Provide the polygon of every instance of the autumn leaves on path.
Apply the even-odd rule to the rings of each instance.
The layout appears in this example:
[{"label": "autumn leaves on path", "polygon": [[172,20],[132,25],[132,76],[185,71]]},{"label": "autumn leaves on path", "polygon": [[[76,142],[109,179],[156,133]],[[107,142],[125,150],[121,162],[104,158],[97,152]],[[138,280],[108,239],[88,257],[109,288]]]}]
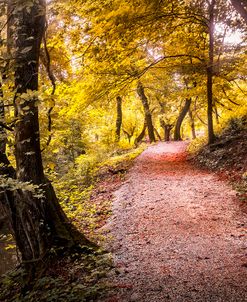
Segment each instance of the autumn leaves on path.
[{"label": "autumn leaves on path", "polygon": [[247,301],[247,256],[246,235],[247,217],[241,208],[241,204],[236,197],[236,193],[225,183],[220,181],[212,174],[199,170],[186,161],[185,143],[160,143],[150,147],[140,156],[136,160],[134,167],[130,170],[128,178],[122,187],[116,192],[113,207],[113,216],[108,225],[110,231],[109,246],[113,254],[115,263],[118,269],[118,274],[114,282],[118,290],[118,294],[114,301],[126,302],[131,301],[150,302],[163,301],[183,302],[187,301],[220,302],[238,302]]}]

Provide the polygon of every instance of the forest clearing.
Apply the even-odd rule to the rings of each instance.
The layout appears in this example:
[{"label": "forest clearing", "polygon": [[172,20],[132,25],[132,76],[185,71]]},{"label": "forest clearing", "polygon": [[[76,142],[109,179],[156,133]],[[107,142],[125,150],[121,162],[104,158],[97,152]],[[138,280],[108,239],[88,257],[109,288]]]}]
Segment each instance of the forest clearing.
[{"label": "forest clearing", "polygon": [[246,285],[247,252],[246,248],[247,160],[247,0],[106,0],[102,1],[80,0],[0,0],[0,302],[70,301],[122,302],[135,301],[186,301],[239,302],[246,301]]}]

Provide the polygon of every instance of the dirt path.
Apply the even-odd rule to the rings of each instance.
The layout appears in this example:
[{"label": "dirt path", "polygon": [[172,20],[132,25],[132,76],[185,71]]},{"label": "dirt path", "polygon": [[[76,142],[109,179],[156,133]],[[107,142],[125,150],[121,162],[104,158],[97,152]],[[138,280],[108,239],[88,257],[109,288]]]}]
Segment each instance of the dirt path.
[{"label": "dirt path", "polygon": [[220,181],[213,175],[197,169],[186,162],[185,143],[161,143],[147,149],[136,161],[134,167],[130,170],[128,179],[122,187],[117,191],[113,207],[113,217],[107,226],[111,231],[111,247],[119,273],[116,282],[119,289],[119,297],[107,300],[121,302],[134,301],[147,302],[164,301],[183,302],[187,301],[220,302],[242,302],[247,301],[247,251],[246,236],[247,216],[236,197],[236,193],[225,183]]}]

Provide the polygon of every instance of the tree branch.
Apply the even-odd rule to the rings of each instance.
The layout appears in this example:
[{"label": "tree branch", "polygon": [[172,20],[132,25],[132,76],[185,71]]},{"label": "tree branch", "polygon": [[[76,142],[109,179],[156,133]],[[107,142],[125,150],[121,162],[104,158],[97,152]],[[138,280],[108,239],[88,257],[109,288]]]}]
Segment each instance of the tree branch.
[{"label": "tree branch", "polygon": [[227,94],[224,87],[222,85],[222,90],[227,99],[232,103],[238,106],[239,106],[241,105],[235,102],[231,99],[230,98]]},{"label": "tree branch", "polygon": [[5,129],[13,132],[15,130],[13,128],[0,121],[0,127],[4,128]]},{"label": "tree branch", "polygon": [[238,12],[245,21],[246,25],[247,23],[247,0],[231,0],[231,2],[236,11]]}]

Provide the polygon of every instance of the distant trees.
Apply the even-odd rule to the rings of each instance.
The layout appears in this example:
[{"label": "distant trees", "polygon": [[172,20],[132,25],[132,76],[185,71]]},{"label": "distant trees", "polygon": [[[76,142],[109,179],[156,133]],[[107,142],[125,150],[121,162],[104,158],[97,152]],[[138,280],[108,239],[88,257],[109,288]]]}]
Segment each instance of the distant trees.
[{"label": "distant trees", "polygon": [[[144,83],[149,82],[148,77],[169,78],[176,83],[182,94],[181,83],[179,83],[182,77],[190,77],[192,82],[200,77],[200,82],[197,87],[198,95],[186,95],[184,99],[192,97],[192,104],[196,96],[203,105],[199,110],[207,120],[208,143],[212,143],[215,138],[214,124],[219,115],[214,113],[218,111],[215,105],[222,96],[219,90],[214,88],[219,84],[227,86],[228,79],[224,75],[228,73],[230,57],[233,52],[233,46],[227,46],[224,41],[228,30],[237,28],[231,13],[232,8],[229,2],[220,0],[202,1],[187,1],[183,3],[176,1],[149,2],[143,1],[136,2],[132,1],[130,5],[122,6],[120,1],[115,0],[108,6],[104,6],[104,21],[99,18],[91,18],[87,34],[91,36],[92,41],[91,52],[89,47],[85,60],[90,65],[94,52],[96,61],[93,62],[99,67],[95,76],[110,82],[115,82],[114,90],[123,88],[131,91],[138,81]],[[97,12],[96,4],[85,4],[85,12],[89,6]],[[236,59],[232,56],[231,66],[236,65]],[[156,89],[164,90],[157,80]],[[241,46],[236,45],[235,50],[240,53]],[[104,30],[101,21],[106,23],[107,30]],[[153,100],[149,97],[149,104],[155,104]],[[155,87],[153,79],[150,86]],[[115,13],[113,17],[111,13],[113,9]],[[240,1],[244,7],[244,1]],[[97,42],[93,42],[96,36]],[[102,43],[100,48],[99,39]],[[149,135],[153,132],[149,130]]]}]

